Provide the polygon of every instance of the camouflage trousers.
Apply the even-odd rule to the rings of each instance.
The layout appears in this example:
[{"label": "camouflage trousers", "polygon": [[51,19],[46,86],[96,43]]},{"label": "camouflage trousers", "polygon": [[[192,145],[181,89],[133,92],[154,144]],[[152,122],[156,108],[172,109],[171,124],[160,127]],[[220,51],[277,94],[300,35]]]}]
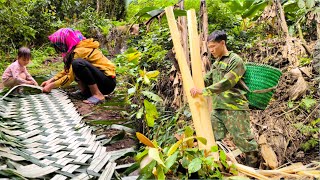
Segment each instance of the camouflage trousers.
[{"label": "camouflage trousers", "polygon": [[215,137],[216,140],[221,140],[225,137],[227,132],[229,132],[233,138],[233,141],[238,148],[243,152],[247,152],[256,151],[258,150],[258,145],[254,138],[254,137],[251,131],[250,125],[250,121],[249,112],[244,110],[239,111],[227,110],[213,110],[211,114],[211,118],[213,130]]}]

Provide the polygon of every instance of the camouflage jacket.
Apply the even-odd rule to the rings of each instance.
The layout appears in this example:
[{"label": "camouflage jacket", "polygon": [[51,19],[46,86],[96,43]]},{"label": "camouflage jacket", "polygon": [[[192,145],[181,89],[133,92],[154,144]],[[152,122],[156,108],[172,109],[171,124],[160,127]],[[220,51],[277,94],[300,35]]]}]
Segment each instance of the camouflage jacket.
[{"label": "camouflage jacket", "polygon": [[229,54],[218,59],[213,63],[212,68],[206,75],[204,79],[206,86],[203,91],[203,95],[208,96],[212,96],[213,109],[238,110],[249,110],[248,102],[245,96],[245,91],[240,89],[238,83],[240,79],[244,74],[246,69],[245,68],[243,61],[240,56],[230,51]]}]

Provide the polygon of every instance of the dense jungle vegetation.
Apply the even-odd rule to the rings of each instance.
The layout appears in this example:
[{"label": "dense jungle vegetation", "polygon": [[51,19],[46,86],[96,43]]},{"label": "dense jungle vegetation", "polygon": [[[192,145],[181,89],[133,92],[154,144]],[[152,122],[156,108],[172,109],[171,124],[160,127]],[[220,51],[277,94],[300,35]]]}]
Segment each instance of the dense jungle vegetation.
[{"label": "dense jungle vegetation", "polygon": [[[180,179],[197,178],[219,178],[238,175],[235,167],[227,163],[227,158],[224,152],[216,147],[211,148],[213,152],[219,152],[220,161],[216,162],[196,146],[195,141],[206,141],[198,137],[194,137],[190,111],[183,93],[179,69],[172,50],[173,46],[167,20],[164,11],[164,7],[176,5],[175,18],[186,16],[185,10],[196,9],[199,23],[203,23],[200,17],[201,0],[184,0],[184,10],[179,9],[178,0],[108,0],[104,1],[100,0],[0,0],[0,73],[2,74],[6,67],[15,60],[18,48],[26,45],[32,49],[32,63],[27,67],[32,76],[47,79],[63,68],[63,62],[49,42],[47,37],[58,29],[64,27],[70,27],[81,31],[84,37],[98,39],[104,54],[116,64],[118,85],[114,94],[125,95],[125,110],[121,111],[121,116],[129,119],[133,126],[145,140],[142,144],[137,142],[134,165],[124,174],[128,175],[142,164],[139,178],[176,178]],[[268,143],[276,155],[279,166],[289,163],[298,162],[308,163],[314,160],[319,161],[319,138],[320,112],[319,108],[320,94],[319,86],[320,58],[315,57],[320,51],[316,44],[320,37],[320,0],[206,0],[208,19],[208,33],[217,30],[225,30],[228,35],[228,48],[237,53],[247,62],[255,62],[270,65],[280,69],[283,74],[273,97],[267,109],[250,111],[252,127],[257,140],[262,135],[267,136]],[[0,134],[0,147],[4,144],[5,139]],[[267,165],[262,163],[261,168],[268,169]],[[4,121],[0,118],[0,127]],[[188,140],[180,141],[181,137]],[[235,147],[231,142],[230,147]]]}]

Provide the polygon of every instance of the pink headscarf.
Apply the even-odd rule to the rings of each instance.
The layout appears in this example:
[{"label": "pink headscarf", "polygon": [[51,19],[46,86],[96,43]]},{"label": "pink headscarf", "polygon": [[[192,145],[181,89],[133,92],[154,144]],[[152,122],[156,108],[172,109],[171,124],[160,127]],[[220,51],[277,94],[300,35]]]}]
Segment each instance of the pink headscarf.
[{"label": "pink headscarf", "polygon": [[65,57],[67,53],[69,53],[72,49],[75,46],[81,41],[85,39],[86,39],[81,33],[80,31],[71,29],[72,28],[61,28],[54,33],[49,36],[48,37],[52,44],[62,53],[62,57]]}]

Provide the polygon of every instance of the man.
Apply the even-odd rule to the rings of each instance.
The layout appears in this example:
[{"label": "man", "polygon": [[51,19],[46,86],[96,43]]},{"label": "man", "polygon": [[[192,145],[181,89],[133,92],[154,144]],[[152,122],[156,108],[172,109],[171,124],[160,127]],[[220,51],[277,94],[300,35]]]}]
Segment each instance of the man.
[{"label": "man", "polygon": [[216,59],[212,66],[211,70],[204,76],[206,88],[200,89],[195,87],[191,89],[191,95],[195,96],[198,94],[202,94],[205,96],[211,96],[213,104],[211,115],[212,126],[216,140],[222,140],[228,131],[232,135],[234,142],[242,152],[246,153],[246,164],[253,167],[257,166],[258,158],[258,146],[251,132],[250,125],[249,111],[248,102],[244,94],[245,92],[239,88],[238,82],[245,72],[245,67],[242,59],[235,53],[228,51],[226,44],[227,36],[224,31],[216,31],[208,36],[208,47],[211,53]]}]

